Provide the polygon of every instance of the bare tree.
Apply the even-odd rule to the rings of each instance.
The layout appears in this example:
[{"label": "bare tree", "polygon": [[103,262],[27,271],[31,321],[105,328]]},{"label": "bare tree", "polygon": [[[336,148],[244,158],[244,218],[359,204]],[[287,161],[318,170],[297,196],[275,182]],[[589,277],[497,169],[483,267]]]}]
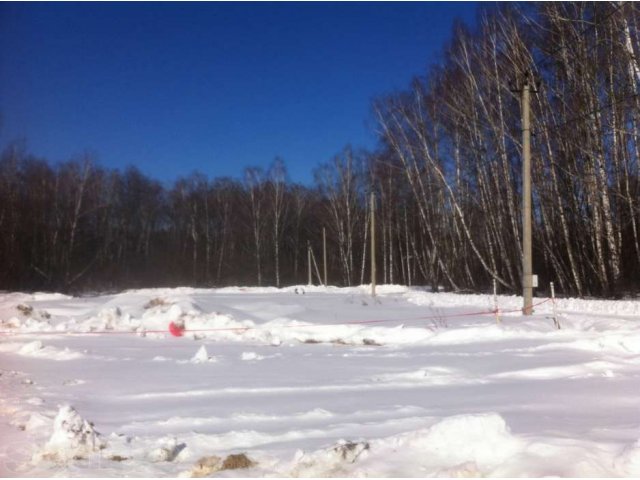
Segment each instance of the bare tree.
[{"label": "bare tree", "polygon": [[265,227],[264,203],[264,174],[262,170],[254,167],[245,169],[245,184],[249,196],[249,200],[251,223],[254,245],[254,250],[256,265],[256,271],[258,286],[262,286],[262,258],[261,258],[263,246],[263,231]]}]

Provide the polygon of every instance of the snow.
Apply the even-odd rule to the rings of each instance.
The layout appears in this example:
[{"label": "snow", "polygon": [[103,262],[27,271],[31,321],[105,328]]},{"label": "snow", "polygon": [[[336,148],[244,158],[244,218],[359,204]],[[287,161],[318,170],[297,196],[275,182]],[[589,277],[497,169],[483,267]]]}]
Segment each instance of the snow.
[{"label": "snow", "polygon": [[[499,296],[500,323],[496,322],[493,296],[440,293],[394,285],[378,286],[375,300],[366,286],[347,288],[298,286],[285,288],[157,289],[134,290],[112,295],[75,298],[57,294],[0,293],[0,442],[0,476],[249,476],[445,477],[468,476],[640,476],[640,416],[636,400],[640,379],[640,301],[561,299],[555,304],[562,329],[554,327],[552,302],[537,297],[534,316],[522,317],[520,296]],[[173,338],[167,330],[170,322],[184,323],[185,336]]]}]

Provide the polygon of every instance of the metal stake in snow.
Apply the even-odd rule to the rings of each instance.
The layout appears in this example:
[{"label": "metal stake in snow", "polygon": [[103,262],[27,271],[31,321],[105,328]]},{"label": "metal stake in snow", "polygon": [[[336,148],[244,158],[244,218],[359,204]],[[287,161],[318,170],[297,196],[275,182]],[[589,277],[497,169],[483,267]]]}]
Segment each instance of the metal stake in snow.
[{"label": "metal stake in snow", "polygon": [[558,330],[561,328],[557,315],[555,298],[555,294],[554,283],[550,281],[550,288],[552,303],[552,307],[554,324]]},{"label": "metal stake in snow", "polygon": [[496,323],[500,325],[500,319],[498,302],[497,293],[497,282],[494,278],[493,281],[493,290],[494,308],[496,319]]},{"label": "metal stake in snow", "polygon": [[317,280],[318,278],[318,283],[322,285],[323,284],[315,257],[315,256],[312,249],[310,249],[312,261],[315,268],[316,274]]},{"label": "metal stake in snow", "polygon": [[323,250],[324,278],[324,284],[325,288],[328,284],[327,267],[327,257],[326,236],[326,228],[323,227]]},{"label": "metal stake in snow", "polygon": [[308,255],[308,285],[311,286],[312,284],[312,275],[311,256],[311,249],[310,242],[307,242]]}]

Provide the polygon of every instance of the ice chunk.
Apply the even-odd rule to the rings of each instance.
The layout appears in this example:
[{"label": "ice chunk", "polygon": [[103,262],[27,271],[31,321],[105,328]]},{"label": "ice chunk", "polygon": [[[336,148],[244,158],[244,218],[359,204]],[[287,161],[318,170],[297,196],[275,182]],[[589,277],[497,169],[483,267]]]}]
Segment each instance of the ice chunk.
[{"label": "ice chunk", "polygon": [[193,363],[204,363],[215,360],[214,358],[210,357],[204,345],[203,344],[192,358],[191,361]]}]

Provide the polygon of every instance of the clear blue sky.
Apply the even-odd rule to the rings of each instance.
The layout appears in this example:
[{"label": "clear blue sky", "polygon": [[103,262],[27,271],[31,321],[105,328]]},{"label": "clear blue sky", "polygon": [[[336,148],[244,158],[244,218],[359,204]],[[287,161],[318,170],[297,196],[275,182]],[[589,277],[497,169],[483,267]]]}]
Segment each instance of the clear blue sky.
[{"label": "clear blue sky", "polygon": [[155,178],[169,181],[198,169],[209,176],[241,177],[244,166],[267,166],[277,154],[284,159],[293,181],[311,182],[313,168],[334,156],[346,143],[371,149],[375,144],[370,118],[370,101],[374,96],[407,86],[412,76],[426,72],[428,65],[437,62],[444,43],[449,40],[455,18],[472,24],[478,5],[472,3],[71,3],[0,3],[0,148],[17,139],[26,139],[28,151],[57,163],[88,151],[95,153],[98,163],[115,169],[133,165]]}]

